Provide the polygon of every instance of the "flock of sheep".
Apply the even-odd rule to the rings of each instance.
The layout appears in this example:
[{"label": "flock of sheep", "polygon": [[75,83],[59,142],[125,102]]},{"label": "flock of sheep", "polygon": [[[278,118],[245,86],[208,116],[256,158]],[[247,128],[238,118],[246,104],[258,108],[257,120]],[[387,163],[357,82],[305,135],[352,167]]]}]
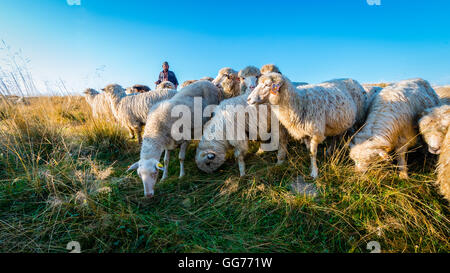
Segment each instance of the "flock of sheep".
[{"label": "flock of sheep", "polygon": [[[450,122],[450,87],[433,88],[423,79],[406,80],[383,87],[360,84],[352,79],[337,79],[318,84],[295,83],[290,81],[275,65],[266,65],[259,69],[251,65],[238,72],[230,68],[222,68],[215,79],[209,78],[185,82],[178,93],[170,82],[163,82],[153,92],[146,86],[137,85],[125,90],[117,84],[109,85],[101,92],[91,89],[85,90],[85,96],[92,109],[94,117],[106,116],[110,111],[116,120],[128,129],[132,138],[137,137],[142,146],[140,160],[131,166],[129,170],[136,170],[143,182],[145,195],[151,198],[154,194],[154,187],[158,179],[159,171],[163,171],[162,179],[168,178],[169,152],[179,147],[180,177],[185,175],[184,162],[189,140],[177,140],[173,138],[171,130],[177,119],[171,115],[173,108],[182,105],[188,107],[194,116],[194,98],[202,98],[203,109],[209,106],[215,106],[212,118],[203,118],[200,124],[194,122],[195,118],[191,118],[191,130],[205,132],[198,145],[195,159],[199,169],[212,174],[225,162],[227,151],[233,148],[241,176],[245,175],[245,164],[244,159],[249,147],[249,138],[241,140],[214,137],[224,134],[225,127],[219,125],[235,119],[236,114],[230,112],[228,106],[252,106],[260,114],[263,107],[270,109],[279,122],[280,129],[278,151],[278,164],[282,164],[287,154],[288,136],[303,142],[311,153],[311,177],[318,178],[317,157],[318,146],[329,136],[336,140],[347,134],[353,135],[350,144],[350,155],[358,172],[365,172],[379,162],[390,160],[392,154],[397,158],[401,179],[408,179],[406,152],[416,143],[420,131],[431,153],[439,155],[437,184],[445,198],[450,201],[450,134],[448,129]],[[246,132],[252,126],[259,126],[246,119]],[[268,122],[270,131],[271,115],[267,115]],[[164,164],[159,163],[164,151]]]}]

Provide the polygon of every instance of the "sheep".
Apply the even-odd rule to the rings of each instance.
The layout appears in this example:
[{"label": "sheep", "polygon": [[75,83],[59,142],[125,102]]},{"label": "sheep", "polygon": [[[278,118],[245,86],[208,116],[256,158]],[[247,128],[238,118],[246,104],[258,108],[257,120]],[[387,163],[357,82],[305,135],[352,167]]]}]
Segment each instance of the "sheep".
[{"label": "sheep", "polygon": [[214,81],[214,78],[210,77],[204,77],[199,80],[201,81],[210,81],[210,82]]},{"label": "sheep", "polygon": [[125,93],[128,95],[139,93],[145,93],[151,91],[150,87],[149,87],[145,85],[141,85],[137,84],[133,86],[126,89]]},{"label": "sheep", "polygon": [[[198,146],[196,154],[196,161],[198,168],[207,173],[212,173],[220,167],[225,161],[225,157],[226,153],[229,148],[234,148],[234,154],[237,160],[241,177],[245,175],[245,165],[244,158],[248,151],[249,129],[254,128],[259,133],[258,121],[246,115],[245,120],[246,124],[241,126],[246,130],[245,139],[239,139],[236,135],[228,139],[225,132],[227,123],[234,125],[233,131],[237,133],[239,120],[237,110],[240,105],[243,112],[247,105],[248,94],[257,86],[258,76],[260,75],[259,70],[251,66],[244,69],[239,73],[245,93],[240,96],[222,101],[220,105],[215,110],[215,114],[211,121],[207,123],[203,137]],[[278,150],[278,164],[282,164],[286,156],[287,135],[283,127],[279,129],[280,144]],[[266,104],[267,116],[264,117],[261,105],[255,108],[255,113],[260,119],[264,119],[267,126],[267,130],[271,130],[271,114],[270,106]],[[257,138],[262,138],[258,133]],[[250,76],[250,79],[245,78]]]},{"label": "sheep", "polygon": [[436,87],[435,90],[438,95],[440,98],[441,104],[443,104],[450,105],[450,86],[439,86],[441,87]]},{"label": "sheep", "polygon": [[[196,123],[194,114],[198,109],[194,109],[194,98],[199,96],[202,100],[202,105],[203,109],[211,105],[216,106],[219,102],[221,90],[209,81],[199,81],[180,90],[180,92],[170,99],[162,102],[155,106],[151,109],[147,118],[147,125],[145,129],[141,151],[140,160],[132,165],[129,169],[129,171],[136,169],[143,182],[145,196],[150,197],[154,196],[154,187],[158,178],[158,170],[163,170],[163,180],[168,177],[168,171],[170,156],[170,151],[180,146],[179,161],[180,159],[180,178],[185,175],[184,162],[186,152],[190,139],[190,137],[178,139],[174,138],[172,131],[178,127],[172,128],[178,123],[179,118],[173,117],[173,110],[179,107],[187,107],[191,114],[191,121],[189,125],[194,132],[201,130],[208,119],[203,117],[201,124]],[[159,163],[160,158],[165,150],[164,166]],[[187,128],[183,126],[183,134],[187,132]]]},{"label": "sheep", "polygon": [[447,133],[443,142],[442,151],[440,155],[437,169],[438,173],[437,184],[439,185],[441,194],[446,198],[449,203],[450,201],[450,130],[447,130]]},{"label": "sheep", "polygon": [[296,89],[288,78],[278,73],[269,73],[262,76],[257,87],[248,97],[248,104],[253,105],[261,104],[267,102],[278,107],[271,108],[281,123],[287,130],[291,136],[298,140],[304,140],[311,153],[311,175],[314,179],[318,177],[318,171],[316,159],[318,145],[324,141],[328,136],[334,136],[341,135],[354,125],[357,117],[357,105],[347,90],[342,90],[338,87],[345,86],[338,80],[315,85],[309,85]]},{"label": "sheep", "polygon": [[238,74],[236,71],[230,68],[224,68],[219,71],[218,76],[211,82],[215,85],[222,89],[222,94],[223,92],[224,99],[226,99],[240,95],[240,82]]},{"label": "sheep", "polygon": [[[260,70],[260,71],[262,75],[267,74],[273,72],[277,73],[282,74],[277,66],[273,64],[265,64]],[[296,89],[297,88],[300,86],[308,85],[308,83],[304,82],[292,82],[292,83]]]},{"label": "sheep", "polygon": [[260,69],[260,73],[263,75],[270,73],[277,73],[282,74],[277,66],[273,64],[266,64]]},{"label": "sheep", "polygon": [[385,88],[378,93],[370,106],[366,124],[354,138],[350,146],[350,157],[355,163],[355,168],[357,172],[366,172],[372,162],[389,159],[388,152],[395,151],[398,161],[400,173],[400,178],[404,179],[408,178],[406,155],[407,149],[415,144],[417,134],[415,128],[415,121],[420,113],[426,109],[440,104],[439,99],[437,95],[428,82],[422,79],[412,79],[403,81]]},{"label": "sheep", "polygon": [[139,94],[125,95],[122,87],[116,84],[112,84],[107,86],[104,90],[108,96],[113,114],[117,121],[129,130],[131,139],[138,138],[139,143],[142,143],[142,138],[141,134],[147,120],[148,113],[151,107],[159,102],[173,97],[177,92],[174,90],[163,89],[152,92],[143,93]]},{"label": "sheep", "polygon": [[441,194],[450,202],[450,129],[449,131],[450,123],[450,105],[444,105],[428,109],[423,112],[419,121],[419,126],[420,132],[428,146],[429,153],[440,155],[437,170],[438,174],[437,185],[439,186]]},{"label": "sheep", "polygon": [[256,88],[258,81],[258,80],[261,75],[261,73],[259,69],[253,66],[248,66],[238,72],[238,76],[240,80],[240,93],[241,95],[246,93],[247,91],[248,90],[253,91],[255,87]]},{"label": "sheep", "polygon": [[419,129],[425,141],[428,145],[428,149],[430,153],[438,155],[441,152],[442,144],[450,124],[450,105],[441,105],[443,106],[426,109],[421,115],[419,122]]},{"label": "sheep", "polygon": [[183,84],[181,86],[181,88],[187,87],[188,86],[198,81],[196,80],[190,80],[183,82]]},{"label": "sheep", "polygon": [[173,90],[175,89],[175,85],[171,82],[169,81],[165,81],[161,83],[156,87],[156,90],[162,90],[164,89]]},{"label": "sheep", "polygon": [[94,118],[98,118],[102,117],[104,118],[108,118],[110,117],[112,112],[109,100],[105,93],[101,93],[94,89],[90,88],[89,88],[84,91],[85,98],[87,102],[90,106],[92,110],[92,114]]}]

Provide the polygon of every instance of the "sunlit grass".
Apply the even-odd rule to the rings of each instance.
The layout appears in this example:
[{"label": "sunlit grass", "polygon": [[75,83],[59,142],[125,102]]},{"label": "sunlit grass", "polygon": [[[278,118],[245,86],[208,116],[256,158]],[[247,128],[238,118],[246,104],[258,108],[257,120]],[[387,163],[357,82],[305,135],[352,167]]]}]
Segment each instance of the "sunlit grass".
[{"label": "sunlit grass", "polygon": [[217,173],[209,175],[197,170],[194,160],[195,144],[189,147],[186,163],[187,177],[177,179],[179,169],[176,157],[172,157],[169,180],[157,184],[155,198],[151,200],[144,199],[142,185],[136,174],[126,172],[127,167],[139,158],[139,145],[129,138],[125,130],[112,122],[92,119],[88,105],[79,97],[44,97],[30,99],[30,106],[1,104],[0,135],[0,252],[65,252],[68,241],[80,241],[83,252],[367,252],[366,246],[369,241],[379,241],[384,252],[449,252],[449,204],[438,194],[433,181],[436,158],[419,150],[409,155],[410,181],[401,180],[392,166],[374,169],[366,175],[355,174],[345,145],[341,145],[331,156],[325,156],[325,145],[321,147],[319,158],[320,176],[317,181],[306,180],[317,185],[319,194],[315,199],[294,194],[290,190],[290,184],[300,175],[306,177],[309,172],[309,157],[304,145],[291,141],[288,160],[281,166],[276,166],[276,153],[266,153],[261,156],[251,153],[246,159],[248,175],[240,179],[236,163],[231,156]]}]

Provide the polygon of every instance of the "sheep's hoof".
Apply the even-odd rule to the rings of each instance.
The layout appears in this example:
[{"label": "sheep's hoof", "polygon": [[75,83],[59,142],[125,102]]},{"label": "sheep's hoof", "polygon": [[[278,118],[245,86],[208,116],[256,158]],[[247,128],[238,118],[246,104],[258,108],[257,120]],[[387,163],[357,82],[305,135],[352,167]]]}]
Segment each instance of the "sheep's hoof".
[{"label": "sheep's hoof", "polygon": [[282,165],[284,162],[284,160],[278,160],[276,164],[278,166]]},{"label": "sheep's hoof", "polygon": [[310,175],[313,179],[317,179],[318,175],[318,174],[317,170],[313,170]]}]

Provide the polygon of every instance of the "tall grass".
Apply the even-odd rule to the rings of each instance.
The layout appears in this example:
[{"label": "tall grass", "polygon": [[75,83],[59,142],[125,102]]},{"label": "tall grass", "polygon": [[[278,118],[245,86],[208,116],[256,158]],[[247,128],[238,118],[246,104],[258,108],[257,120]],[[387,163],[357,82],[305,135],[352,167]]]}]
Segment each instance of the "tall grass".
[{"label": "tall grass", "polygon": [[178,171],[177,159],[173,159],[169,171],[171,178],[157,185],[157,196],[151,200],[144,199],[142,186],[137,176],[126,172],[127,166],[138,159],[139,145],[128,139],[125,130],[111,123],[92,119],[88,107],[82,98],[72,97],[34,98],[29,106],[9,106],[4,103],[0,111],[5,112],[7,117],[1,121],[0,154],[0,251],[13,252],[62,252],[69,241],[80,241],[84,252],[363,252],[367,252],[366,246],[369,241],[379,241],[384,252],[449,252],[449,205],[439,196],[433,183],[435,158],[424,154],[419,150],[409,155],[411,179],[407,181],[398,178],[395,168],[389,167],[374,169],[364,176],[354,173],[346,147],[341,145],[330,157],[323,150],[320,160],[320,177],[316,182],[319,193],[317,199],[294,194],[290,190],[290,185],[299,175],[304,176],[309,172],[309,158],[306,149],[298,143],[291,142],[288,163],[275,167],[275,154],[269,153],[259,156],[252,154],[247,157],[248,175],[240,179],[234,160],[230,158],[217,174],[209,175],[197,171],[194,161],[195,146],[190,146],[187,158],[188,177],[180,180],[175,177]]},{"label": "tall grass", "polygon": [[[194,163],[195,145],[189,147],[186,163],[187,176],[181,180],[176,177],[179,170],[177,159],[173,157],[169,170],[170,178],[156,186],[156,198],[150,200],[144,199],[142,185],[137,175],[126,172],[128,166],[139,158],[139,145],[128,138],[124,129],[111,122],[93,119],[84,98],[72,96],[37,97],[29,98],[29,104],[18,104],[11,98],[11,94],[26,95],[33,85],[31,73],[19,66],[11,66],[8,74],[3,69],[0,78],[0,217],[0,252],[65,252],[69,241],[80,241],[83,252],[367,252],[367,242],[379,241],[383,252],[449,252],[450,224],[448,203],[438,194],[434,184],[436,158],[419,149],[409,154],[410,180],[400,180],[393,166],[384,166],[372,170],[366,175],[355,174],[347,150],[343,144],[330,156],[326,156],[325,147],[319,152],[320,176],[316,181],[306,180],[317,185],[319,195],[315,198],[292,193],[289,185],[299,177],[309,174],[309,156],[305,147],[291,140],[287,162],[281,166],[275,166],[276,158],[275,153],[267,153],[260,156],[252,153],[246,158],[248,175],[240,179],[235,160],[230,157],[219,171],[211,175],[200,172]],[[258,149],[253,143],[253,152]],[[19,82],[23,77],[25,84]]]}]

